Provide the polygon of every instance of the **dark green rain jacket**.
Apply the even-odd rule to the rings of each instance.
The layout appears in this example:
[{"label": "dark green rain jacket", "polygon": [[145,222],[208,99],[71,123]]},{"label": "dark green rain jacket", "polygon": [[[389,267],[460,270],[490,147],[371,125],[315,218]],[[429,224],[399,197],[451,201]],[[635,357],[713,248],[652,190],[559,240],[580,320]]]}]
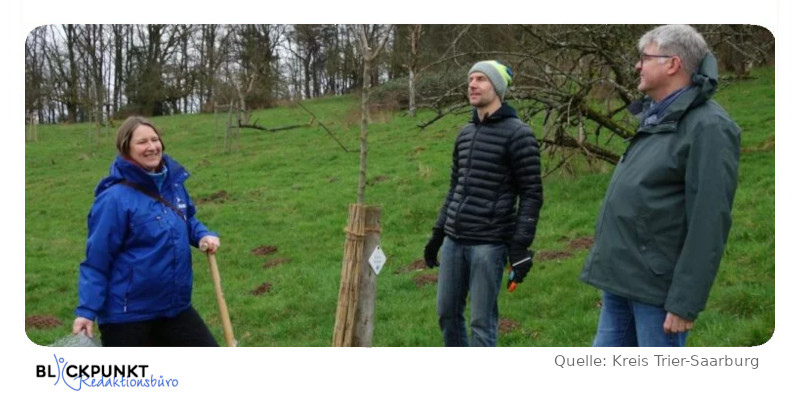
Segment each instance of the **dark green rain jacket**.
[{"label": "dark green rain jacket", "polygon": [[709,53],[703,61],[698,73],[693,76],[693,86],[668,106],[661,121],[653,126],[640,125],[616,168],[606,193],[596,225],[595,242],[580,276],[581,280],[607,292],[641,302],[664,307],[667,311],[693,321],[705,305],[722,257],[731,225],[731,212],[737,181],[741,130],[711,97],[716,89],[717,79],[716,59]]}]

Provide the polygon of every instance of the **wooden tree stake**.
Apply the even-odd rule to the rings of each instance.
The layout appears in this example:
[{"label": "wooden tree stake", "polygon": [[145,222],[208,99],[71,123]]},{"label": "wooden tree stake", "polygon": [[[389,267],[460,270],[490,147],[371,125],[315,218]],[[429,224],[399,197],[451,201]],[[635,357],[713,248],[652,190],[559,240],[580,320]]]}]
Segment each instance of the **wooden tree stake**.
[{"label": "wooden tree stake", "polygon": [[376,277],[367,260],[370,254],[379,243],[380,237],[380,208],[356,204],[350,204],[348,224],[345,229],[347,233],[345,242],[338,304],[337,308],[333,339],[333,346],[337,347],[358,346],[371,346],[372,326],[376,293]]}]

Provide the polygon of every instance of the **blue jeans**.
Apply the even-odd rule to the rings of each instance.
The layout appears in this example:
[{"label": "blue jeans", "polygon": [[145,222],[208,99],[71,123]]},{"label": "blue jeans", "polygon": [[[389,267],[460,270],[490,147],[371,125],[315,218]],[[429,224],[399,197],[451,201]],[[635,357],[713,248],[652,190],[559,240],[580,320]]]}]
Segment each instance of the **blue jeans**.
[{"label": "blue jeans", "polygon": [[[438,280],[437,309],[445,346],[496,346],[497,339],[498,317],[497,299],[500,289],[504,267],[506,263],[507,251],[505,244],[461,245],[449,238],[445,238],[441,251],[441,261]],[[464,315],[468,292],[470,296],[470,316],[471,338],[468,343]]]},{"label": "blue jeans", "polygon": [[688,336],[688,331],[676,334],[664,333],[663,326],[667,312],[663,307],[646,304],[608,293],[604,291],[601,314],[593,347],[684,347]]}]

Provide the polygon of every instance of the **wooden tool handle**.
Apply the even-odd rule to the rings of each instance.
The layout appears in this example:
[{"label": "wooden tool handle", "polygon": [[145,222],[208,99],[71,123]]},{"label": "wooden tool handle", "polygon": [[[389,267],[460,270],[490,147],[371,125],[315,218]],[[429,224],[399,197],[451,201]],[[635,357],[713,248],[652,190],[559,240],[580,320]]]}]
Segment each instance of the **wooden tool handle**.
[{"label": "wooden tool handle", "polygon": [[[235,347],[236,343],[234,337],[233,331],[229,316],[227,307],[222,290],[221,284],[221,280],[215,256],[214,254],[207,253],[209,263],[214,287],[221,319],[222,320],[225,339],[228,347]],[[205,251],[206,246],[201,246],[201,250]]]}]

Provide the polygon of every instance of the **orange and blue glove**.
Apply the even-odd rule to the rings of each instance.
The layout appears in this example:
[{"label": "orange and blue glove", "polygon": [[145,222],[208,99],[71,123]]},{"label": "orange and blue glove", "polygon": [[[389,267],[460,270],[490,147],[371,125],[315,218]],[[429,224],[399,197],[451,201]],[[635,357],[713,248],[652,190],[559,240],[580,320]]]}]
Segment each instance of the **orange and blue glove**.
[{"label": "orange and blue glove", "polygon": [[522,283],[532,267],[533,257],[533,253],[527,249],[517,246],[511,245],[509,248],[509,276],[507,286],[509,292],[513,292],[516,288],[517,284]]}]

